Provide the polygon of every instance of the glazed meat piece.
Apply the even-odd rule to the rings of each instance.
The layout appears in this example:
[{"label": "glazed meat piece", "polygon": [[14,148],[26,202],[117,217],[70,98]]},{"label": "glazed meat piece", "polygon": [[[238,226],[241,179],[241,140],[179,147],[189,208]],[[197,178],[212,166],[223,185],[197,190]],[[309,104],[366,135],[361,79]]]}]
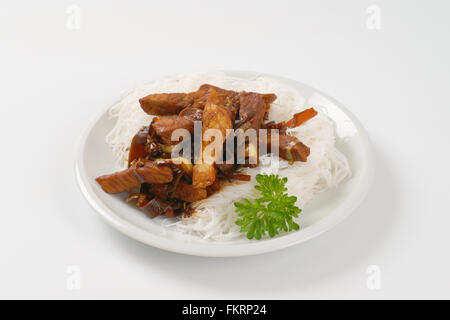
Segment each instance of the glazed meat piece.
[{"label": "glazed meat piece", "polygon": [[231,112],[231,118],[234,119],[239,109],[239,92],[231,91],[232,90],[227,90],[207,84],[205,84],[200,87],[207,92],[207,94],[204,101],[199,101],[198,105],[204,107],[208,104],[214,104],[223,107]]},{"label": "glazed meat piece", "polygon": [[[245,131],[252,129],[256,131],[256,135],[258,135],[262,124],[268,111],[270,104],[276,99],[276,95],[270,94],[265,97],[261,94],[253,92],[241,92],[239,96],[240,98],[239,121],[237,127]],[[247,144],[243,139],[238,139],[241,143],[245,143],[245,146],[243,145],[238,146],[239,149],[245,147],[245,155],[248,160],[248,164],[251,166],[256,166],[258,162],[258,154],[257,147],[250,140]]]},{"label": "glazed meat piece", "polygon": [[135,173],[135,169],[136,168],[132,167],[125,170],[111,174],[98,177],[96,180],[104,191],[112,194],[119,193],[130,190],[139,186],[141,183],[140,177]]},{"label": "glazed meat piece", "polygon": [[119,172],[99,177],[96,180],[104,191],[108,193],[119,193],[130,190],[139,186],[144,182],[149,183],[167,183],[173,180],[173,173],[171,168],[167,166],[155,164],[148,160],[142,167],[138,167],[134,166]]},{"label": "glazed meat piece", "polygon": [[242,92],[240,95],[240,104],[239,117],[240,123],[239,127],[245,130],[250,128],[258,130],[264,119],[265,111],[266,113],[265,104],[262,95],[256,93],[250,92]]},{"label": "glazed meat piece", "polygon": [[[210,96],[207,96],[209,102],[212,102],[216,104],[222,105],[229,109],[230,111],[234,111],[234,115],[238,111],[242,102],[241,97],[242,94],[247,94],[247,92],[238,92],[230,90],[227,90],[207,84],[205,84],[200,87],[209,94],[214,91],[218,94],[215,98],[215,101],[211,101]],[[261,96],[266,109],[273,101],[277,98],[275,94],[265,94],[251,93],[253,94],[257,94]],[[207,103],[205,99],[204,104]]]},{"label": "glazed meat piece", "polygon": [[223,138],[223,142],[225,142],[226,134],[227,134],[226,129],[233,129],[233,116],[231,111],[225,107],[221,105],[213,103],[206,103],[203,113],[203,122],[202,126],[203,134],[205,134],[206,130],[211,129],[215,129],[219,130]]},{"label": "glazed meat piece", "polygon": [[193,107],[189,107],[182,110],[179,115],[180,116],[184,117],[193,121],[200,121],[202,120],[203,110],[199,108]]},{"label": "glazed meat piece", "polygon": [[286,135],[279,135],[279,148],[280,156],[284,159],[290,161],[299,161],[306,162],[308,157],[310,153],[310,148],[305,145],[296,138],[297,137]]},{"label": "glazed meat piece", "polygon": [[202,109],[206,100],[210,86],[208,85],[202,85],[196,92],[186,93],[171,93],[151,94],[143,98],[139,99],[140,107],[147,113],[151,115],[172,115],[180,113],[184,108],[193,107]]},{"label": "glazed meat piece", "polygon": [[[203,84],[197,91],[189,93],[167,93],[151,94],[138,100],[142,109],[147,113],[151,115],[173,115],[178,114],[185,108],[191,107],[203,109],[208,99],[210,91],[213,90],[218,93],[219,97],[222,101],[219,105],[223,105],[236,113],[239,108],[239,92],[224,89],[208,84]],[[266,105],[270,105],[276,98],[276,95],[272,94],[261,94]]]},{"label": "glazed meat piece", "polygon": [[151,115],[170,115],[177,114],[184,108],[193,104],[194,100],[194,96],[190,94],[180,93],[162,93],[160,94],[151,94],[143,98],[139,99],[140,106],[145,112]]},{"label": "glazed meat piece", "polygon": [[142,109],[147,113],[151,115],[171,115],[178,114],[185,108],[191,107],[196,108],[203,109],[208,99],[210,90],[216,91],[223,99],[223,103],[236,108],[239,103],[239,93],[237,92],[223,89],[207,84],[203,84],[197,91],[189,93],[171,93],[151,94],[139,100]]},{"label": "glazed meat piece", "polygon": [[217,171],[216,167],[214,163],[210,164],[204,163],[199,163],[194,165],[193,172],[193,179],[192,177],[193,184],[195,188],[203,189],[209,186],[214,183],[216,177]]},{"label": "glazed meat piece", "polygon": [[203,110],[193,107],[189,107],[182,110],[178,116],[164,116],[159,118],[155,118],[152,122],[151,127],[154,133],[161,138],[162,142],[168,145],[175,144],[180,141],[172,141],[171,137],[173,132],[177,129],[183,129],[187,130],[192,134],[194,131],[194,121],[202,121]]},{"label": "glazed meat piece", "polygon": [[[214,129],[219,131],[222,137],[223,144],[226,140],[227,134],[227,129],[233,129],[234,119],[232,110],[224,106],[215,103],[222,101],[221,100],[220,94],[213,89],[211,89],[209,94],[208,101],[205,105],[203,112],[202,137],[202,163],[195,164],[193,170],[193,184],[195,188],[201,188],[203,189],[209,186],[215,181],[217,170],[214,163],[216,159],[209,159],[209,155],[205,155],[204,151],[209,144],[212,143],[207,136],[209,129]],[[217,154],[213,155],[216,157],[222,157],[222,149],[219,149]]]},{"label": "glazed meat piece", "polygon": [[[279,134],[279,156],[284,159],[291,162],[295,161],[299,161],[306,162],[308,157],[310,153],[310,149],[296,138],[296,137],[285,134]],[[272,151],[271,146],[270,139],[268,145],[268,150]]]},{"label": "glazed meat piece", "polygon": [[151,125],[156,135],[160,137],[163,142],[168,145],[175,144],[180,141],[172,141],[171,137],[173,132],[177,129],[183,129],[187,130],[192,134],[194,130],[194,121],[187,117],[179,116],[165,116],[167,117],[162,117],[153,121]]},{"label": "glazed meat piece", "polygon": [[194,188],[194,186],[183,181],[180,181],[172,197],[178,199],[183,200],[187,202],[192,202],[201,200],[206,198],[207,196],[207,190],[205,189]]},{"label": "glazed meat piece", "polygon": [[158,184],[171,182],[173,179],[173,171],[169,166],[157,164],[151,161],[146,161],[142,167],[139,167],[135,170],[137,174],[142,180],[144,182],[152,184],[153,182]]},{"label": "glazed meat piece", "polygon": [[[198,99],[195,103],[198,108],[204,108],[206,102],[208,102],[223,106],[232,112],[234,119],[237,112],[239,111],[241,102],[241,94],[246,92],[238,92],[230,90],[223,89],[209,84],[205,84],[200,87],[199,91],[204,91],[205,95]],[[275,94],[259,94],[262,98],[266,111],[268,110],[268,106],[277,98]]]},{"label": "glazed meat piece", "polygon": [[276,95],[272,94],[268,94],[264,95],[258,93],[250,92],[241,92],[239,95],[240,104],[239,113],[239,127],[245,130],[252,128],[258,130],[263,122],[265,116],[268,111],[270,104],[276,99]]},{"label": "glazed meat piece", "polygon": [[[308,157],[310,153],[310,148],[301,142],[294,136],[288,135],[285,133],[279,133],[278,149],[279,157],[280,157],[290,162],[299,161],[306,162]],[[259,139],[260,149],[262,144],[263,144],[267,141],[266,145],[267,145],[266,151],[269,153],[274,152],[271,139],[270,131],[267,137],[260,136]]]}]

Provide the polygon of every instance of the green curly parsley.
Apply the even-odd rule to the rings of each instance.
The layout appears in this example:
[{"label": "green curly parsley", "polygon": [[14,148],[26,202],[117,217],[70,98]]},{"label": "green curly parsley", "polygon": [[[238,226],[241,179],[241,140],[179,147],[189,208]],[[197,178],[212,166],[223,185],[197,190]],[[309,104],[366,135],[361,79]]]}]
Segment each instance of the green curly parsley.
[{"label": "green curly parsley", "polygon": [[277,175],[263,175],[259,174],[255,177],[258,184],[254,187],[261,192],[261,197],[252,202],[245,198],[242,202],[235,202],[236,211],[240,217],[236,220],[236,224],[241,227],[239,231],[247,233],[247,238],[250,239],[254,238],[258,240],[268,232],[269,236],[273,237],[278,234],[281,229],[287,232],[299,229],[299,225],[293,221],[293,218],[298,216],[301,211],[295,204],[298,198],[294,196],[290,196],[286,193],[287,189],[285,185],[288,180],[287,178],[281,178]]}]

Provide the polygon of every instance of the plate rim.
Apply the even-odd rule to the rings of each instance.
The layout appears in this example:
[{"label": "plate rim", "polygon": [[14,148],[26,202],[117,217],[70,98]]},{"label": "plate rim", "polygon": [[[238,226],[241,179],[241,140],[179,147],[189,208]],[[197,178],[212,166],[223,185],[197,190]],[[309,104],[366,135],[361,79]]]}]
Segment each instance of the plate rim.
[{"label": "plate rim", "polygon": [[[220,241],[216,245],[187,242],[181,247],[177,240],[169,241],[165,238],[140,229],[118,215],[99,200],[91,188],[84,173],[83,151],[89,135],[94,127],[110,108],[102,109],[91,120],[78,141],[74,166],[75,177],[79,190],[92,208],[117,230],[133,239],[150,246],[164,250],[187,255],[209,257],[230,257],[256,255],[276,251],[305,242],[322,234],[332,229],[350,216],[366,197],[370,190],[374,179],[376,167],[374,154],[370,138],[358,118],[341,103],[334,98],[311,86],[290,78],[264,73],[239,70],[218,70],[232,76],[265,76],[306,87],[323,96],[337,106],[354,124],[362,140],[365,153],[369,162],[366,167],[365,182],[353,197],[353,201],[346,200],[339,213],[331,216],[329,223],[324,225],[323,221],[330,216],[326,216],[317,223],[303,229],[301,233],[291,233],[278,238],[274,238],[263,242],[258,242],[252,240],[248,243],[227,245]],[[304,232],[309,228],[309,232]]]}]

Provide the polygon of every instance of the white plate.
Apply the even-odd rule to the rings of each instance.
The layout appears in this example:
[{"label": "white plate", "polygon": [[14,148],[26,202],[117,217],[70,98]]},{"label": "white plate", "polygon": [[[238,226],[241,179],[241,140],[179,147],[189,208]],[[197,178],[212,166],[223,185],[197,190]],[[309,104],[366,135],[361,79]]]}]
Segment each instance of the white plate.
[{"label": "white plate", "polygon": [[[115,120],[110,119],[106,110],[94,120],[81,140],[75,166],[76,178],[83,194],[92,207],[117,229],[127,235],[146,244],[166,250],[186,254],[202,256],[241,256],[257,254],[273,251],[306,241],[332,228],[345,219],[362,202],[372,183],[375,166],[374,158],[368,137],[363,127],[353,114],[334,99],[308,86],[292,80],[271,75],[266,75],[299,90],[302,96],[306,98],[306,105],[319,105],[325,108],[328,115],[335,122],[338,148],[347,156],[353,173],[352,177],[336,188],[325,192],[316,197],[310,205],[302,212],[301,230],[270,239],[262,240],[252,240],[242,239],[219,243],[198,238],[186,239],[176,232],[163,227],[147,217],[139,210],[124,202],[125,195],[112,195],[104,193],[96,183],[95,178],[102,173],[114,170],[112,154],[105,142],[105,136],[113,127]],[[225,72],[231,76],[247,79],[255,77],[255,72]]]}]

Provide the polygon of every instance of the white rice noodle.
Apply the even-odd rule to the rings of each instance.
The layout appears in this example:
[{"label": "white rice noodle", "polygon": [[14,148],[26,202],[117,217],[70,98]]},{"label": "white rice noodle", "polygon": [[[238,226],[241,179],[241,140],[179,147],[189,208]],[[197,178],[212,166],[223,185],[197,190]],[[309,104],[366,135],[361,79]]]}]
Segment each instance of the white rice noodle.
[{"label": "white rice noodle", "polygon": [[[235,223],[238,214],[234,212],[234,201],[246,198],[253,199],[258,197],[258,192],[254,189],[255,181],[255,175],[259,173],[276,173],[281,176],[288,177],[287,186],[290,194],[297,196],[298,200],[297,205],[301,208],[311,201],[316,194],[336,186],[351,175],[347,160],[343,154],[336,149],[335,142],[334,126],[331,120],[315,106],[319,114],[299,127],[291,129],[288,133],[295,136],[312,150],[307,162],[294,162],[291,166],[286,161],[275,156],[269,155],[263,157],[261,166],[254,168],[246,168],[242,171],[252,176],[251,182],[243,182],[225,186],[221,191],[200,202],[196,203],[196,212],[192,217],[181,219],[169,226],[183,233],[219,241],[224,241],[244,236]],[[133,137],[142,126],[148,125],[152,117],[144,113],[139,106],[138,99],[151,93],[174,92],[189,92],[197,90],[201,84],[207,83],[228,89],[239,91],[254,91],[262,93],[277,93],[277,100],[272,104],[269,116],[269,121],[273,120],[277,122],[290,119],[294,113],[301,111],[312,106],[305,106],[305,100],[296,90],[281,84],[275,80],[262,76],[247,80],[238,79],[229,77],[222,73],[195,73],[161,80],[145,86],[141,86],[128,93],[116,104],[110,110],[110,115],[118,120],[116,124],[106,139],[111,148],[119,168],[126,167],[127,149]]]}]

